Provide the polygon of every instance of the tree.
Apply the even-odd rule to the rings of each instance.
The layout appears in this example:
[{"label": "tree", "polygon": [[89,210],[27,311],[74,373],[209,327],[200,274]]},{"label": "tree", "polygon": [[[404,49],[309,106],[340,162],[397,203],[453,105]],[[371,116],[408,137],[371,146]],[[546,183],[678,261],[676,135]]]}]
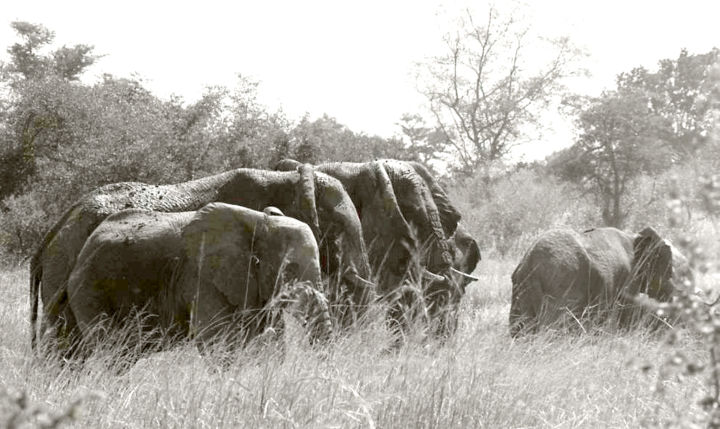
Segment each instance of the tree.
[{"label": "tree", "polygon": [[408,151],[401,139],[391,138],[387,139],[377,136],[371,136],[354,132],[334,118],[326,114],[312,122],[308,116],[303,117],[293,128],[289,134],[289,144],[286,156],[296,159],[302,162],[317,163],[339,161],[351,161],[358,162],[369,161],[380,158],[415,159],[412,153]]},{"label": "tree", "polygon": [[[273,148],[276,143],[283,140],[290,125],[286,117],[282,111],[270,111],[258,101],[258,82],[239,74],[236,86],[230,90],[226,90],[220,100],[220,114],[213,126],[215,130],[213,138],[202,143],[207,149],[207,155],[204,163],[207,167],[204,172],[215,172],[244,167],[257,168],[267,167],[275,156]],[[207,171],[210,167],[214,171]]]},{"label": "tree", "polygon": [[562,90],[561,80],[573,73],[572,63],[579,54],[567,38],[548,41],[550,46],[535,51],[550,52],[550,58],[532,74],[528,70],[527,51],[533,42],[529,37],[529,28],[511,16],[503,18],[495,8],[491,7],[483,24],[477,23],[469,10],[459,22],[456,31],[444,35],[445,53],[431,58],[421,66],[419,76],[420,90],[427,100],[433,126],[442,138],[437,140],[437,134],[431,134],[436,141],[430,142],[429,146],[446,155],[460,172],[470,174],[476,169],[506,156],[529,126],[536,124],[539,110],[547,105]]},{"label": "tree", "polygon": [[68,81],[75,81],[90,66],[96,62],[99,56],[93,55],[93,47],[89,45],[79,44],[72,47],[63,46],[43,56],[39,51],[54,41],[54,33],[41,25],[20,21],[11,22],[11,26],[24,42],[16,43],[10,46],[7,51],[10,56],[10,63],[2,64],[3,78],[11,80],[11,84],[15,85],[24,80],[39,79],[49,75],[54,75]]},{"label": "tree", "polygon": [[[9,96],[3,103],[2,125],[0,129],[0,167],[1,172],[0,198],[16,192],[37,170],[37,141],[46,130],[59,127],[64,115],[56,109],[62,103],[62,99],[74,90],[67,83],[77,80],[82,73],[100,57],[92,55],[93,47],[86,45],[65,46],[44,55],[39,52],[54,40],[54,33],[41,25],[17,21],[10,24],[23,42],[15,43],[8,48],[10,62],[0,63],[0,81],[9,91]],[[70,113],[72,109],[69,105],[66,113]]]},{"label": "tree", "polygon": [[552,156],[548,163],[549,168],[568,180],[578,183],[595,194],[601,203],[602,217],[606,225],[618,227],[622,226],[627,214],[624,199],[629,181],[641,173],[652,173],[666,168],[670,161],[670,153],[667,147],[666,119],[649,109],[644,93],[636,91],[609,91],[596,98],[590,98],[579,115],[578,124],[581,133],[577,142],[571,147]]},{"label": "tree", "polygon": [[715,79],[712,74],[712,68],[718,63],[720,50],[713,48],[709,53],[692,55],[684,48],[676,59],[664,59],[660,61],[657,72],[651,72],[641,66],[618,76],[617,83],[618,88],[633,91],[642,91],[651,108],[652,112],[666,119],[670,133],[668,142],[679,157],[687,157],[693,154],[706,143],[714,123],[713,113],[717,110],[712,92],[715,86]]}]

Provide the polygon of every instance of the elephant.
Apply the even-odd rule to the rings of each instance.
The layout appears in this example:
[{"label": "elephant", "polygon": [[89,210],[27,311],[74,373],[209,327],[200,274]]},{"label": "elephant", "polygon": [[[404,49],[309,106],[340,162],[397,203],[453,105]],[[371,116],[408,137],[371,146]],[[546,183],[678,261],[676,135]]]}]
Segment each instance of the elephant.
[{"label": "elephant", "polygon": [[481,259],[481,252],[478,243],[461,222],[459,223],[455,231],[450,238],[449,245],[453,259],[453,273],[455,281],[459,284],[464,291],[468,284],[479,279],[470,274],[473,273]]},{"label": "elephant", "polygon": [[444,190],[424,165],[415,161],[406,161],[425,182],[431,193],[438,210],[446,237],[449,237],[448,244],[453,260],[452,267],[455,282],[461,285],[463,291],[469,283],[479,280],[471,275],[482,258],[478,243],[461,222],[462,216],[452,203]]},{"label": "elephant", "polygon": [[[136,349],[140,346],[157,346],[167,339],[181,339],[192,335],[201,351],[218,340],[225,340],[228,346],[238,347],[283,319],[273,316],[273,312],[296,298],[301,302],[298,316],[311,327],[311,338],[328,338],[331,330],[327,302],[320,291],[321,279],[318,246],[309,225],[289,217],[281,216],[277,209],[266,209],[263,213],[243,207],[221,203],[211,203],[194,212],[156,212],[143,209],[127,209],[109,216],[89,236],[78,256],[67,286],[68,306],[76,321],[79,337],[88,346],[106,338],[106,333],[121,330],[125,336],[143,330],[139,339],[122,338],[124,347]],[[131,329],[126,329],[139,313],[142,321]],[[79,342],[71,346],[75,352]]]},{"label": "elephant", "polygon": [[[458,246],[451,248],[449,237],[455,234],[461,216],[450,202],[448,197],[423,165],[416,163],[394,160],[377,160],[372,162],[362,163],[341,162],[316,165],[316,169],[340,180],[354,203],[359,215],[371,265],[378,279],[378,292],[384,296],[392,296],[407,278],[418,281],[423,276],[430,280],[425,289],[425,297],[431,314],[448,311],[448,305],[455,307],[464,293],[465,286],[474,279],[470,274],[479,260],[480,254],[476,242],[464,231],[462,238],[463,251]],[[294,160],[286,159],[276,164],[275,169],[289,172],[304,165]],[[462,271],[454,267],[455,259],[467,269],[471,271]]]},{"label": "elephant", "polygon": [[542,326],[547,326],[571,317],[577,324],[585,317],[593,321],[607,320],[609,315],[614,315],[619,327],[630,327],[643,313],[643,309],[634,304],[633,299],[641,292],[660,302],[668,302],[682,280],[691,275],[687,260],[669,241],[665,240],[651,227],[646,227],[638,233],[629,233],[610,227],[590,229],[582,233],[569,230],[550,230],[539,236],[530,247],[512,274],[512,298],[509,318],[511,335],[516,336],[522,333],[536,331]]},{"label": "elephant", "polygon": [[192,181],[168,185],[153,185],[136,182],[127,182],[105,185],[83,196],[71,206],[45,235],[43,241],[30,260],[31,344],[35,349],[37,333],[38,297],[41,292],[44,309],[40,333],[46,332],[46,325],[53,327],[55,337],[61,337],[72,331],[76,323],[66,305],[67,297],[65,287],[78,255],[89,235],[109,215],[130,208],[139,208],[162,212],[180,212],[197,210],[211,202],[223,202],[260,210],[267,206],[276,206],[287,214],[309,225],[319,244],[322,272],[329,280],[331,299],[351,301],[359,313],[375,298],[374,286],[367,281],[371,273],[360,222],[351,200],[339,181],[307,166],[301,166],[295,172],[281,172],[250,169],[237,169]]}]

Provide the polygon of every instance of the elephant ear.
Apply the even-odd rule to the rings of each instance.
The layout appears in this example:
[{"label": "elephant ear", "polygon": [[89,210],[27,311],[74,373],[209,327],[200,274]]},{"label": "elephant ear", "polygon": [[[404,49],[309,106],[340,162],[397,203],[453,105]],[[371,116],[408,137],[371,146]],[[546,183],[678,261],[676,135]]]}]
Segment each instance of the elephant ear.
[{"label": "elephant ear", "polygon": [[300,164],[297,168],[300,178],[300,187],[298,207],[300,208],[300,212],[306,215],[305,222],[309,225],[317,242],[320,243],[320,233],[319,222],[316,204],[315,177],[314,167],[309,164]]},{"label": "elephant ear", "polygon": [[665,240],[651,227],[647,227],[639,232],[633,243],[633,281],[637,282],[638,287],[637,292],[642,292],[656,298],[669,292],[664,290],[666,282],[672,276],[672,269],[673,253],[671,245]]},{"label": "elephant ear", "polygon": [[420,177],[424,180],[431,193],[432,197],[439,212],[440,218],[446,237],[451,237],[455,232],[462,217],[458,210],[452,204],[448,196],[426,167],[418,162],[413,161],[409,163]]},{"label": "elephant ear", "polygon": [[[385,264],[390,267],[405,269],[411,258],[410,249],[415,247],[415,236],[409,224],[402,214],[398,201],[388,174],[380,160],[371,163],[370,173],[371,177],[367,180],[368,188],[364,192],[370,192],[371,196],[368,203],[364,205],[361,221],[364,234],[370,237],[373,242],[369,246],[376,248],[370,252],[387,260]],[[378,255],[378,251],[382,253]]]},{"label": "elephant ear", "polygon": [[426,248],[421,261],[433,272],[440,272],[448,269],[453,263],[450,253],[450,248],[445,236],[439,212],[431,193],[425,181],[413,168],[406,163],[394,160],[384,160],[383,163],[393,185],[394,190],[398,198],[398,202],[405,219],[414,227],[418,238]]},{"label": "elephant ear", "polygon": [[187,270],[193,274],[188,279],[189,287],[195,290],[184,292],[195,296],[200,291],[212,287],[223,295],[232,306],[243,308],[257,308],[263,304],[263,295],[261,291],[256,267],[257,261],[253,247],[255,240],[256,228],[266,216],[245,208],[221,203],[211,203],[196,212],[195,216],[182,232],[186,255]]}]

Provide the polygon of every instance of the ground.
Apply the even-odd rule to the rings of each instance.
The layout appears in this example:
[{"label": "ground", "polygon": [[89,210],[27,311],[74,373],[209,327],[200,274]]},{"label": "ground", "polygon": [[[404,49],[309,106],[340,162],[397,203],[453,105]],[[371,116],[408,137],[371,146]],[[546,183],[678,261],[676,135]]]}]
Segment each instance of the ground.
[{"label": "ground", "polygon": [[[370,325],[315,350],[300,340],[288,340],[284,347],[272,346],[239,352],[227,371],[216,371],[189,345],[144,359],[127,372],[119,373],[106,365],[107,356],[95,356],[82,371],[36,360],[29,350],[28,283],[26,266],[0,272],[0,363],[0,427],[14,416],[20,422],[27,414],[17,415],[19,395],[27,394],[26,414],[33,406],[51,416],[74,411],[68,427],[337,427],[428,428],[633,427],[663,425],[676,420],[697,421],[704,416],[697,402],[707,392],[702,377],[658,377],[658,365],[672,354],[661,335],[643,332],[572,335],[545,334],[515,341],[509,337],[507,328],[512,260],[483,261],[476,273],[481,279],[470,287],[464,300],[460,330],[454,338],[445,343],[410,338],[400,350],[388,351],[390,339],[382,323]],[[699,342],[686,335],[677,345],[688,355],[703,357]]]}]

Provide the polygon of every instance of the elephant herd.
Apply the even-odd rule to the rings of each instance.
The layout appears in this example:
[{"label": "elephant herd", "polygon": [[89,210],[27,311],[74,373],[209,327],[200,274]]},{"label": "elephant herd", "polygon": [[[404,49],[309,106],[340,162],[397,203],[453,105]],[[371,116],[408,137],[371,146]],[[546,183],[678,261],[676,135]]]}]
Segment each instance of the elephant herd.
[{"label": "elephant herd", "polygon": [[[184,183],[159,185],[129,182],[105,185],[79,198],[49,230],[30,262],[31,344],[36,348],[38,332],[66,356],[76,356],[87,345],[123,325],[141,310],[143,314],[142,330],[170,337],[193,337],[201,349],[219,337],[239,345],[279,323],[276,310],[303,303],[295,313],[308,327],[312,338],[327,336],[332,321],[344,328],[362,316],[374,301],[392,302],[389,319],[399,319],[403,308],[420,304],[442,335],[454,330],[458,304],[480,258],[478,243],[458,224],[461,217],[441,187],[421,164],[393,160],[313,166],[288,160],[279,163],[276,171],[238,169]],[[407,284],[417,285],[420,295],[407,293]],[[39,298],[43,305],[43,318],[38,331]]]},{"label": "elephant herd", "polygon": [[[288,310],[306,326],[310,340],[327,339],[333,329],[351,326],[376,301],[388,303],[388,321],[403,328],[404,310],[420,307],[438,335],[450,335],[456,327],[459,303],[481,257],[478,243],[460,223],[461,216],[435,178],[420,163],[382,159],[365,163],[329,163],[316,166],[283,159],[274,170],[238,169],[183,183],[162,185],[128,182],[105,185],[85,195],[72,205],[46,234],[30,262],[31,344],[36,349],[39,334],[65,357],[81,356],[109,334],[142,313],[140,327],[149,337],[194,338],[201,351],[221,338],[223,343],[236,347],[266,332],[283,328],[280,310]],[[544,233],[532,244],[513,273],[509,331],[515,336],[570,317],[575,320],[591,315],[603,318],[612,312],[624,326],[636,315],[632,298],[641,292],[659,300],[669,300],[682,277],[689,274],[688,262],[650,227],[632,235],[612,228],[599,228],[579,233],[559,230]],[[39,299],[43,304],[42,321],[38,330]]]}]

